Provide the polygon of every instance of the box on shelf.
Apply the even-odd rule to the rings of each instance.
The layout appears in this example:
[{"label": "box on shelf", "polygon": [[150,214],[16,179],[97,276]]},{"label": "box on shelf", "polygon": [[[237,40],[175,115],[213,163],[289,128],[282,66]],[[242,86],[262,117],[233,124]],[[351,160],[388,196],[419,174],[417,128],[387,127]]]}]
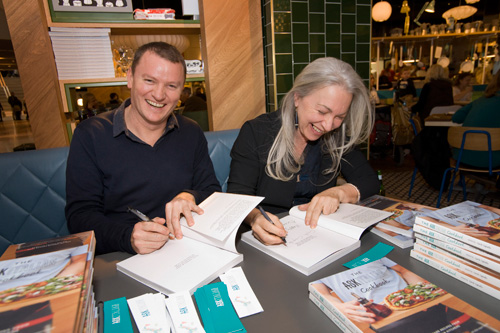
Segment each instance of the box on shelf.
[{"label": "box on shelf", "polygon": [[175,10],[168,8],[160,8],[156,9],[135,9],[134,12],[134,19],[139,20],[175,20]]}]

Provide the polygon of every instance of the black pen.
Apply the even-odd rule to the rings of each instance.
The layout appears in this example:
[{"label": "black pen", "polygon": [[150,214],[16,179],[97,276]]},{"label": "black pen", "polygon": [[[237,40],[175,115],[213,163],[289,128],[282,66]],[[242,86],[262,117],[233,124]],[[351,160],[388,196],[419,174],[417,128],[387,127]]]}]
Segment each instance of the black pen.
[{"label": "black pen", "polygon": [[[128,206],[128,211],[135,215],[143,221],[150,222],[154,222],[153,220],[143,213],[136,209],[129,207]],[[175,237],[170,231],[169,236],[170,239],[174,239]]]},{"label": "black pen", "polygon": [[[267,220],[272,224],[274,225],[274,223],[270,217],[267,214],[264,210],[259,204],[257,207],[261,213],[265,218]],[[280,237],[283,242],[286,247],[286,238],[284,237]]]}]

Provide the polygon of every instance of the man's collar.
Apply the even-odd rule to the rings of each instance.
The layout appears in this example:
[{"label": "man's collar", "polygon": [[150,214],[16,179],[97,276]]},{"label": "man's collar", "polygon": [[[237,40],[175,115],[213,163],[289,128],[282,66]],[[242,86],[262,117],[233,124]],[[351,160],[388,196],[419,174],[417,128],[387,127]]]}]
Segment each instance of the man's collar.
[{"label": "man's collar", "polygon": [[[125,109],[131,105],[130,97],[122,103],[118,109],[116,109],[113,121],[113,137],[118,137],[121,133],[125,133],[128,136],[137,139],[139,139],[127,128],[125,120]],[[164,135],[175,128],[179,128],[179,124],[177,119],[174,113],[172,113],[167,120],[165,130],[163,135]]]}]

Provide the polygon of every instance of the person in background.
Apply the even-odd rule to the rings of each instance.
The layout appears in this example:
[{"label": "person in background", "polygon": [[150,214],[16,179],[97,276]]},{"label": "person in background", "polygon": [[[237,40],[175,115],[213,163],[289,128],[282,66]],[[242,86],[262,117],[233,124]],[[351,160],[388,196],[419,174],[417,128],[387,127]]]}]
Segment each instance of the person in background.
[{"label": "person in background", "polygon": [[11,106],[13,114],[13,119],[16,120],[21,120],[22,104],[22,103],[16,96],[14,91],[11,91],[11,94],[8,99],[8,102]]},{"label": "person in background", "polygon": [[447,71],[443,67],[438,64],[433,64],[427,72],[423,87],[417,103],[412,108],[412,113],[417,113],[421,120],[422,126],[425,126],[425,120],[429,115],[434,107],[439,106],[446,106],[454,104],[453,98],[452,85],[447,75]]},{"label": "person in background", "polygon": [[113,109],[119,106],[123,101],[120,99],[118,94],[114,92],[111,92],[109,98],[110,96],[110,99],[107,105],[108,108],[109,106],[112,110]]},{"label": "person in background", "polygon": [[[270,223],[257,208],[246,217],[245,222],[251,226],[255,237],[265,244],[280,244],[287,233],[275,214],[288,211],[292,206],[298,205],[306,214],[305,223],[315,229],[320,214],[328,215],[336,211],[340,203],[356,203],[362,198],[378,193],[380,184],[376,173],[370,166],[364,154],[356,149],[356,145],[367,140],[373,126],[373,112],[368,91],[361,79],[349,64],[334,58],[319,58],[308,65],[297,77],[292,88],[282,100],[280,110],[265,114],[247,122],[243,125],[231,151],[231,166],[228,184],[228,192],[251,195],[264,196],[262,207],[269,212],[274,224]],[[337,182],[341,173],[346,182]]]},{"label": "person in background", "polygon": [[[456,123],[462,124],[462,126],[473,127],[500,128],[500,71],[498,71],[493,78],[493,79],[487,87],[483,96],[457,110],[452,117],[452,121]],[[462,156],[462,162],[476,167],[488,167],[488,152],[470,151],[465,150]],[[494,151],[492,155],[493,164],[493,168],[500,167],[500,151]],[[458,153],[459,149],[453,149],[453,157],[458,159]]]},{"label": "person in background", "polygon": [[[143,254],[152,252],[162,247],[172,234],[178,239],[183,238],[179,222],[182,214],[190,225],[194,224],[192,213],[203,214],[203,210],[197,205],[216,191],[221,191],[208,151],[206,138],[200,127],[193,120],[173,114],[186,79],[186,70],[184,58],[174,46],[161,42],[153,42],[142,46],[136,51],[132,65],[127,74],[127,85],[131,92],[131,97],[123,102],[119,108],[94,116],[78,125],[73,136],[67,163],[66,178],[66,217],[70,233],[94,230],[97,242],[96,253],[119,251]],[[135,208],[151,217],[153,221],[141,221],[128,211],[128,207]]]},{"label": "person in background", "polygon": [[406,96],[411,95],[414,100],[417,96],[416,90],[413,81],[410,77],[412,72],[412,68],[410,66],[406,66],[402,68],[401,73],[401,77],[398,81],[395,87],[396,93],[396,99],[404,98]]},{"label": "person in background", "polygon": [[473,89],[472,85],[473,75],[470,73],[466,72],[464,73],[460,73],[457,77],[453,85],[453,99],[456,104],[466,104],[471,102]]},{"label": "person in background", "polygon": [[191,90],[189,87],[185,87],[182,92],[180,98],[181,102],[181,106],[183,106],[183,108],[182,112],[199,111],[206,111],[207,109],[207,105],[206,101],[199,96],[195,94],[191,95]]},{"label": "person in background", "polygon": [[370,97],[371,101],[375,104],[380,104],[380,100],[376,89],[376,82],[375,78],[373,74],[370,74]]},{"label": "person in background", "polygon": [[385,69],[382,70],[381,75],[382,76],[386,76],[389,80],[390,84],[391,82],[391,85],[395,78],[395,72],[392,68],[392,63],[390,62],[388,62],[385,68]]}]

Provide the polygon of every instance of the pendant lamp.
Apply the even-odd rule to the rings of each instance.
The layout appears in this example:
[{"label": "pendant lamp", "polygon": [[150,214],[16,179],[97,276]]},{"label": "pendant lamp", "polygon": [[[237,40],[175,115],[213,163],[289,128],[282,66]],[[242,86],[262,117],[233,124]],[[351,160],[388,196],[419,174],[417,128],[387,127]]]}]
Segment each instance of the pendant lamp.
[{"label": "pendant lamp", "polygon": [[390,17],[392,12],[392,8],[389,2],[385,1],[380,1],[373,6],[372,11],[372,16],[373,20],[377,22],[381,22],[385,21]]},{"label": "pendant lamp", "polygon": [[426,12],[433,13],[435,12],[435,0],[432,0],[428,5],[425,10]]}]

